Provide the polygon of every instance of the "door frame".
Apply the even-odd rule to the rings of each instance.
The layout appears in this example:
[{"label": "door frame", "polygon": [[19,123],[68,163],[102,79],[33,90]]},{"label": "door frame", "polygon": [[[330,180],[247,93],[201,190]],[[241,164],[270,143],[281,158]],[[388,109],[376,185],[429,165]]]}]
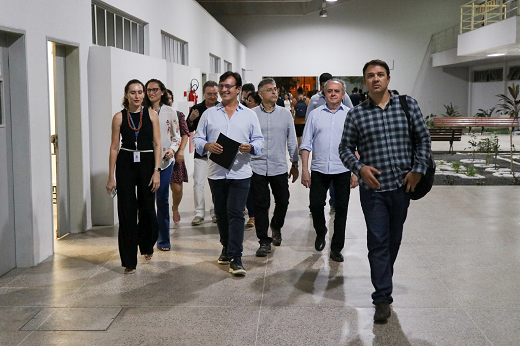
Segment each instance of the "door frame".
[{"label": "door frame", "polygon": [[[69,228],[67,233],[77,233],[82,232],[87,228],[86,211],[87,207],[85,199],[83,198],[84,184],[83,160],[84,152],[82,142],[83,137],[81,120],[80,60],[79,43],[60,39],[50,36],[46,36],[46,42],[50,41],[65,48],[66,53],[65,64],[66,104],[66,152],[67,161],[62,163],[67,165],[68,176],[64,178],[68,180],[67,204],[68,202],[69,215],[66,227]],[[52,195],[52,179],[48,185]],[[49,150],[49,163],[52,159]],[[48,132],[48,138],[50,138],[50,126]],[[52,214],[52,202],[50,205],[50,211]],[[50,108],[47,115],[50,117]],[[47,74],[50,72],[47,68]],[[48,53],[46,58],[49,59]]]}]

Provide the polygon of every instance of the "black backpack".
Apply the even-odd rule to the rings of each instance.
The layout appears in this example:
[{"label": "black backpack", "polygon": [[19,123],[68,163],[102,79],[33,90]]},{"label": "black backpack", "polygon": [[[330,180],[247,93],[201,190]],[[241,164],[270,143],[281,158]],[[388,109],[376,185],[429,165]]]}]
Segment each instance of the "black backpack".
[{"label": "black backpack", "polygon": [[295,117],[300,118],[305,118],[307,109],[306,100],[306,98],[302,98],[304,99],[298,99],[296,104],[294,108],[295,110]]}]

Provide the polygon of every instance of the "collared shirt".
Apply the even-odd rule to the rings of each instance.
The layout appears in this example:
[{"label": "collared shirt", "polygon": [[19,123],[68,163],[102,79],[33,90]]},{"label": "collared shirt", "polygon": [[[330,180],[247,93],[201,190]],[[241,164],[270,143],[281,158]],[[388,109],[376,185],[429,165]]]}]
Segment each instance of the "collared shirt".
[{"label": "collared shirt", "polygon": [[181,140],[180,129],[178,118],[176,112],[172,107],[163,104],[160,108],[158,114],[160,127],[161,137],[162,156],[161,165],[161,169],[165,169],[171,164],[175,162],[174,156],[170,159],[165,159],[164,156],[165,152],[169,149],[172,149],[174,153],[176,153],[180,145]]},{"label": "collared shirt", "polygon": [[[263,147],[263,138],[256,113],[239,103],[235,112],[230,119],[225,111],[225,107],[221,104],[206,110],[202,115],[193,140],[197,151],[202,156],[208,155],[208,151],[204,151],[205,144],[216,142],[221,132],[228,137],[240,143],[249,143],[252,147],[251,154],[259,154]],[[238,152],[230,171],[208,159],[208,178],[216,180],[221,179],[245,179],[251,177],[252,171],[250,164],[250,154],[243,154]]]},{"label": "collared shirt", "polygon": [[305,126],[300,149],[312,152],[311,170],[326,174],[337,174],[347,172],[348,170],[341,161],[339,156],[338,149],[341,138],[346,116],[350,108],[342,104],[333,114],[326,104],[319,107],[310,113]]},{"label": "collared shirt", "polygon": [[286,109],[276,105],[271,112],[267,112],[262,104],[252,109],[257,114],[264,140],[264,147],[258,156],[254,155],[250,158],[253,172],[259,175],[268,176],[273,176],[288,173],[286,149],[288,151],[291,162],[298,162],[298,148],[295,130],[291,113]]},{"label": "collared shirt", "polygon": [[[398,95],[391,95],[390,100],[383,110],[370,99],[351,109],[347,116],[339,150],[341,161],[359,177],[359,172],[364,165],[375,167],[382,173],[376,177],[381,187],[377,192],[392,191],[402,186],[406,174],[410,171],[425,174],[427,169],[427,156],[431,148],[431,140],[422,114],[416,100],[407,95],[407,99],[415,140],[416,151],[413,168],[411,167],[412,161],[412,148],[409,133],[409,127],[406,115],[400,104]],[[365,182],[360,178],[359,182],[362,187],[368,188]],[[354,154],[356,147],[360,157],[359,161]]]},{"label": "collared shirt", "polygon": [[[312,96],[310,100],[307,108],[305,120],[306,118],[306,121],[311,111],[327,103],[322,91],[319,91],[319,92]],[[342,101],[342,103],[348,107],[349,108],[353,108],[353,104],[347,92],[345,95]]]}]

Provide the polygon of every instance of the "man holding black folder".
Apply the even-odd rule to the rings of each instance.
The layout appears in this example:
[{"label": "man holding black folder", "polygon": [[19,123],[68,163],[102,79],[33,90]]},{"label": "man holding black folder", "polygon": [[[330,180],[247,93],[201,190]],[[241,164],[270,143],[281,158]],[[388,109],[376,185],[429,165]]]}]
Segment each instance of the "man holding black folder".
[{"label": "man holding black folder", "polygon": [[[252,157],[252,163],[253,172],[251,189],[255,204],[255,211],[256,231],[260,246],[256,253],[256,257],[266,257],[271,251],[271,243],[276,246],[280,245],[282,240],[281,233],[289,203],[289,191],[288,178],[292,178],[293,184],[299,176],[298,165],[298,145],[292,115],[286,108],[276,105],[278,92],[275,80],[271,78],[264,78],[257,87],[263,103],[253,109],[258,117],[265,142],[264,147],[260,155]],[[275,201],[275,206],[273,216],[269,224],[268,211],[270,204],[270,190],[270,185]],[[286,154],[288,150],[292,167],[288,175],[287,161]],[[272,237],[267,236],[269,225],[272,232]]]},{"label": "man holding black folder", "polygon": [[[205,111],[200,120],[194,139],[196,150],[201,156],[211,152],[208,163],[208,179],[214,200],[220,239],[223,249],[217,263],[230,265],[229,272],[235,275],[245,275],[246,272],[241,262],[244,234],[244,211],[249,191],[252,173],[250,162],[250,154],[260,155],[263,145],[263,138],[258,119],[255,112],[240,104],[237,98],[241,91],[242,81],[239,73],[229,71],[220,76],[218,88],[222,103]],[[233,160],[226,160],[230,155]]]}]

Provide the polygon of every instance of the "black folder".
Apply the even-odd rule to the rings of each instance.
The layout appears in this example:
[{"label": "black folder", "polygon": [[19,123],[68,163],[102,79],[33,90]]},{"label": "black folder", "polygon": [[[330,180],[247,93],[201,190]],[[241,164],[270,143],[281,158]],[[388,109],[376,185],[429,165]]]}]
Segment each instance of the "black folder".
[{"label": "black folder", "polygon": [[229,170],[232,166],[236,156],[238,152],[238,149],[241,143],[235,141],[221,133],[220,133],[216,143],[223,147],[223,152],[220,154],[210,153],[209,159],[213,161],[219,165]]}]

